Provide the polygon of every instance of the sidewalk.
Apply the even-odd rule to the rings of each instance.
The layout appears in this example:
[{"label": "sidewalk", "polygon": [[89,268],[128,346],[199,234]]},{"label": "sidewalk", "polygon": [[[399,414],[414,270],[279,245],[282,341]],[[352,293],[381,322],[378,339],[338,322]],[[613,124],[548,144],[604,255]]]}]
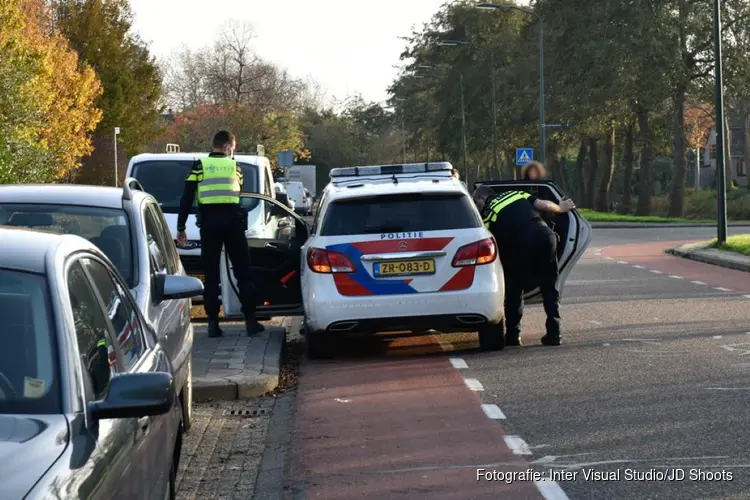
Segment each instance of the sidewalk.
[{"label": "sidewalk", "polygon": [[192,370],[194,402],[245,399],[260,396],[273,390],[279,385],[279,373],[287,330],[300,323],[293,318],[284,317],[265,322],[266,330],[253,337],[246,337],[244,323],[236,322],[226,322],[221,325],[224,335],[219,338],[208,338],[206,323],[194,323],[193,365]]},{"label": "sidewalk", "polygon": [[747,272],[750,272],[750,257],[733,252],[721,250],[713,248],[709,248],[709,242],[701,242],[683,245],[679,247],[668,249],[666,253],[676,256],[721,267]]}]

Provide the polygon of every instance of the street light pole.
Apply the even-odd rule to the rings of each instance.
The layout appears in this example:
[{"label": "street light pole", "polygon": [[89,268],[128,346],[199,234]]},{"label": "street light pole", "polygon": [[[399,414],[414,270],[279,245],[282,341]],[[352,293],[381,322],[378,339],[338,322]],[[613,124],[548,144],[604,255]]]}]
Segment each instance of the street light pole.
[{"label": "street light pole", "polygon": [[537,16],[539,23],[539,87],[540,133],[540,159],[543,164],[546,163],[546,127],[545,104],[545,88],[544,57],[543,18]]},{"label": "street light pole", "polygon": [[716,136],[717,212],[717,239],[719,244],[726,244],[727,234],[727,211],[725,165],[726,157],[724,137],[724,108],[722,66],[721,21],[720,15],[721,7],[721,0],[714,0],[714,25],[715,79]]},{"label": "street light pole", "polygon": [[545,79],[544,70],[543,17],[530,9],[508,4],[483,3],[476,5],[477,8],[485,10],[517,10],[535,17],[539,23],[539,104],[540,114],[539,123],[540,145],[540,159],[543,164],[546,160],[546,124],[545,101]]},{"label": "street light pole", "polygon": [[467,186],[470,186],[470,174],[467,163],[466,129],[465,114],[464,89],[464,82],[463,73],[459,70],[446,66],[441,66],[430,64],[421,64],[418,68],[433,69],[442,69],[456,73],[459,75],[460,98],[462,129],[462,141],[463,163],[464,176]]},{"label": "street light pole", "polygon": [[[406,144],[405,121],[405,112],[402,104],[400,108],[401,113],[402,135],[402,163],[405,164],[406,162]],[[401,102],[406,101],[406,98],[395,97],[395,100]]]},{"label": "street light pole", "polygon": [[114,131],[114,164],[115,184],[114,182],[115,187],[118,187],[119,180],[118,169],[118,161],[117,142],[117,138],[120,132],[120,128],[115,126]]}]

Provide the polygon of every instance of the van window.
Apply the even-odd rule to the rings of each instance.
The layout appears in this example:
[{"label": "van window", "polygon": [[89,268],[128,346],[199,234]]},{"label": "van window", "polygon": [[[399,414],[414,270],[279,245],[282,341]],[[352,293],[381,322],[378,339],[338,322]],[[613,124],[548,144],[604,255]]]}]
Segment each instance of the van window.
[{"label": "van window", "polygon": [[470,198],[464,193],[408,193],[410,194],[387,195],[332,201],[327,208],[321,231],[321,236],[341,236],[348,235],[427,231],[441,231],[482,227],[482,222]]},{"label": "van window", "polygon": [[[185,181],[193,166],[193,160],[154,160],[136,163],[133,169],[132,176],[140,182],[146,192],[155,197],[161,206],[162,212],[175,214],[179,212],[180,200],[182,196]],[[259,193],[258,166],[246,163],[239,162],[244,175],[242,191],[249,193]],[[197,201],[196,199],[190,212],[194,215],[197,211]]]}]

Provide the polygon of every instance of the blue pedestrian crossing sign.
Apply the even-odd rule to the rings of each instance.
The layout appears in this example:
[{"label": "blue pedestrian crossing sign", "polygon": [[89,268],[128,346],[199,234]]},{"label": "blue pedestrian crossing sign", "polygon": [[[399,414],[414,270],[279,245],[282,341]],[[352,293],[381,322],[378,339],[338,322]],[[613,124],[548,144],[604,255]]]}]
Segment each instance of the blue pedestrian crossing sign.
[{"label": "blue pedestrian crossing sign", "polygon": [[516,166],[523,166],[534,160],[533,159],[533,148],[516,148]]}]

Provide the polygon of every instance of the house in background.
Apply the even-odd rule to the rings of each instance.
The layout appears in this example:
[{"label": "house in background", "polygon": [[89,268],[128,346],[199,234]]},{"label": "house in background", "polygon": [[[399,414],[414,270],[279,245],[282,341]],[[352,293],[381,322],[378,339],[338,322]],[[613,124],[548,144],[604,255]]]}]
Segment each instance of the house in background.
[{"label": "house in background", "polygon": [[[729,172],[735,184],[739,186],[748,186],[747,164],[744,157],[745,145],[745,137],[741,121],[737,113],[730,113],[730,133],[731,137],[730,154],[725,155],[730,164]],[[700,188],[713,188],[716,175],[716,128],[712,127],[709,132],[706,147],[700,149],[701,166],[699,174]],[[696,173],[695,162],[688,171],[687,184],[695,187]]]}]

